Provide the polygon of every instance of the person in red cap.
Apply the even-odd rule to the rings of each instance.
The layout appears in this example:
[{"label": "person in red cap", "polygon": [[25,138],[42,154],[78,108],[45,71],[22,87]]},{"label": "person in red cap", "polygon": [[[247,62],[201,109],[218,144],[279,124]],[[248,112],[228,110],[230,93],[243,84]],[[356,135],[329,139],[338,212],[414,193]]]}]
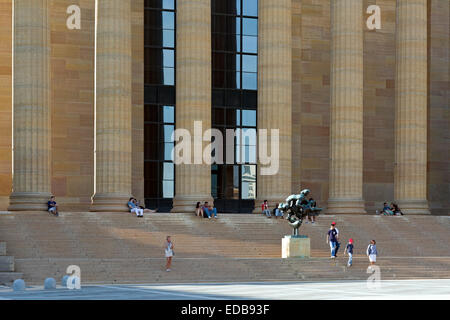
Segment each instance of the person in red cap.
[{"label": "person in red cap", "polygon": [[347,265],[349,267],[353,266],[352,265],[353,247],[354,249],[353,243],[353,239],[350,238],[346,247],[344,251],[344,257],[346,252],[348,253],[349,259]]},{"label": "person in red cap", "polygon": [[339,230],[336,226],[336,222],[333,221],[331,224],[334,228],[334,229],[336,232],[336,240],[335,253],[335,257],[337,257],[337,254],[340,247],[339,236]]}]

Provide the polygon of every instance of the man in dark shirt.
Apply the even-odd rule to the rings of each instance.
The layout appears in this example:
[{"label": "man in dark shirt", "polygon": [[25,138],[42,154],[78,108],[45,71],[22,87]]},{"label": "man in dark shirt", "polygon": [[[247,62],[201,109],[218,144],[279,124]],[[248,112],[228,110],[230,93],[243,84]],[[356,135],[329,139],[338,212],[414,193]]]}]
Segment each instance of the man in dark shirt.
[{"label": "man in dark shirt", "polygon": [[56,196],[51,196],[50,201],[48,201],[48,212],[51,213],[56,216],[59,216],[57,202],[56,204],[55,197]]},{"label": "man in dark shirt", "polygon": [[327,245],[328,243],[330,244],[331,254],[331,258],[334,259],[336,258],[336,247],[338,239],[338,233],[335,228],[335,224],[331,224],[331,228],[330,229],[327,233]]}]

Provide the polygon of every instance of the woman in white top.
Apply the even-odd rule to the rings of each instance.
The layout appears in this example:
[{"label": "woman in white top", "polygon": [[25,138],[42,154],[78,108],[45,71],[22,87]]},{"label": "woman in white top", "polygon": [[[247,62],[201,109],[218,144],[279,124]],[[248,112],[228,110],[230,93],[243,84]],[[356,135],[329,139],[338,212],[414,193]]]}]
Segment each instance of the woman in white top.
[{"label": "woman in white top", "polygon": [[174,256],[174,250],[173,252],[174,246],[170,236],[167,236],[166,241],[164,245],[165,251],[165,256],[167,261],[166,264],[166,271],[168,272],[172,271],[170,270],[173,254]]}]

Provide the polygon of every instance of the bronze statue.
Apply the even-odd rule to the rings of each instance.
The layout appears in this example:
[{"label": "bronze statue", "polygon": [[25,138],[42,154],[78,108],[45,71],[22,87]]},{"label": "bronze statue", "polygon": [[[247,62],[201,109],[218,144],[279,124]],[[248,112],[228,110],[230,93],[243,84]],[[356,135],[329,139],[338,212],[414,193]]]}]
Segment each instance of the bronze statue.
[{"label": "bronze statue", "polygon": [[308,200],[306,198],[310,191],[309,189],[303,189],[300,194],[296,195],[295,194],[291,195],[286,199],[285,203],[280,204],[279,208],[283,213],[287,213],[287,219],[289,224],[293,229],[292,237],[299,236],[298,230],[302,224],[303,220],[308,214],[310,212],[314,214],[318,215],[322,208],[317,208],[315,200],[312,199]]}]

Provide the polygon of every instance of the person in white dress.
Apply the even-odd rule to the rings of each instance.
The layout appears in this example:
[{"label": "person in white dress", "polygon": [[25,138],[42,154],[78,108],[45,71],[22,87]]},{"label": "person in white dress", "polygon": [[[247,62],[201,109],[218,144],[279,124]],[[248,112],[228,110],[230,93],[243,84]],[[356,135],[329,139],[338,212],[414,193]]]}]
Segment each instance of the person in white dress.
[{"label": "person in white dress", "polygon": [[171,271],[171,266],[172,260],[174,253],[174,244],[171,240],[171,236],[167,236],[166,241],[164,245],[166,261],[166,271],[169,272]]}]

